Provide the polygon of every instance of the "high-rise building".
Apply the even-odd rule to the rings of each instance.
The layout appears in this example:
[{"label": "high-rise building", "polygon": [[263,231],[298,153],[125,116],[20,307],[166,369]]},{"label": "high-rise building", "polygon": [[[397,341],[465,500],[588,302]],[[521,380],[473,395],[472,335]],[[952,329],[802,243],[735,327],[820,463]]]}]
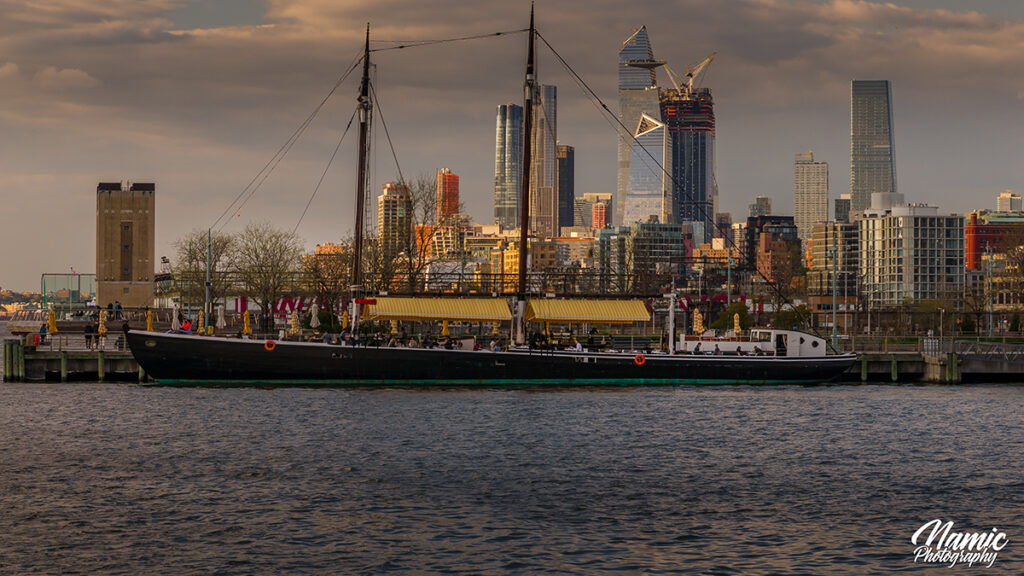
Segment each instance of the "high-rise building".
[{"label": "high-rise building", "polygon": [[454,216],[459,215],[459,176],[447,168],[442,168],[437,173],[436,186],[437,220],[439,223],[444,222]]},{"label": "high-rise building", "polygon": [[716,214],[715,223],[715,238],[731,238],[731,230],[733,222],[731,213],[725,212],[727,213],[720,213]]},{"label": "high-rise building", "polygon": [[829,221],[815,223],[812,227],[810,255],[808,266],[807,281],[808,293],[814,295],[828,295],[832,293],[834,282],[840,295],[855,295],[857,290],[859,259],[857,224]]},{"label": "high-rise building", "polygon": [[[872,206],[871,195],[875,193],[897,195],[894,149],[891,88],[889,80],[860,81],[854,80],[851,85],[851,182],[850,186],[852,210],[858,213]],[[902,198],[895,196],[883,202],[887,207],[902,204]]]},{"label": "high-rise building", "polygon": [[519,227],[519,202],[522,184],[523,138],[523,107],[511,103],[497,106],[496,129],[496,146],[494,199],[494,221],[506,229],[513,229]]},{"label": "high-rise building", "polygon": [[895,206],[890,209],[878,210],[872,208],[859,222],[860,277],[862,281],[863,295],[874,305],[895,305],[927,299],[955,299],[962,295],[964,280],[964,218],[956,215],[939,215],[937,207],[916,204]]},{"label": "high-rise building", "polygon": [[556,141],[557,137],[557,87],[550,85],[540,85],[538,89],[538,97],[534,100],[532,155],[530,194],[530,229],[532,233],[543,237],[552,238],[558,236],[558,210]]},{"label": "high-rise building", "polygon": [[827,162],[815,162],[812,150],[805,153],[796,155],[794,166],[794,220],[797,227],[799,236],[806,249],[806,242],[810,239],[814,224],[828,220],[828,209],[829,175]]},{"label": "high-rise building", "polygon": [[762,216],[767,216],[772,215],[771,198],[764,196],[757,196],[754,203],[750,204],[748,208],[748,216],[752,218]]},{"label": "high-rise building", "polygon": [[842,193],[839,198],[834,199],[834,221],[842,223],[847,223],[851,221],[850,215],[851,209],[851,195],[848,193]]},{"label": "high-rise building", "polygon": [[574,189],[574,146],[558,145],[556,151],[558,174],[558,224],[560,228],[574,225],[575,198]]},{"label": "high-rise building", "polygon": [[125,307],[143,307],[152,305],[154,297],[155,245],[155,183],[134,183],[126,182],[100,182],[97,187],[96,216],[96,278],[97,302],[101,307],[118,302]]},{"label": "high-rise building", "polygon": [[608,205],[604,202],[596,202],[591,205],[591,227],[595,229],[602,229],[608,227],[607,210]]},{"label": "high-rise building", "polygon": [[412,199],[408,185],[392,182],[388,182],[384,185],[382,194],[378,196],[377,226],[381,252],[387,259],[393,258],[403,251],[411,251],[413,238],[412,217]]},{"label": "high-rise building", "polygon": [[744,231],[746,236],[744,242],[745,255],[748,266],[758,266],[758,261],[764,251],[770,248],[772,244],[779,243],[794,245],[800,241],[793,218],[789,216],[766,215],[748,218]]},{"label": "high-rise building", "polygon": [[618,221],[624,225],[631,225],[638,222],[650,222],[652,218],[665,223],[666,211],[671,214],[671,204],[665,201],[670,198],[672,187],[671,180],[666,171],[671,161],[669,141],[666,125],[647,113],[642,113],[634,136],[636,145],[632,149],[627,190],[627,202],[623,205],[624,212]]},{"label": "high-rise building", "polygon": [[999,212],[1020,212],[1024,211],[1024,205],[1022,205],[1022,199],[1021,195],[1015,193],[1011,190],[1002,191],[997,199],[997,206],[996,210]]},{"label": "high-rise building", "polygon": [[671,206],[670,220],[677,222],[702,222],[703,238],[694,238],[697,243],[709,243],[713,235],[718,199],[717,185],[715,175],[715,121],[713,100],[710,89],[683,84],[679,89],[667,89],[662,91],[660,103],[663,122],[668,126],[670,159],[665,167],[671,174],[672,187],[669,202]]},{"label": "high-rise building", "polygon": [[581,197],[577,197],[574,203],[575,204],[573,225],[590,228],[592,227],[592,206],[598,202],[602,202],[606,204],[606,223],[610,226],[612,221],[614,221],[613,206],[613,194],[609,193],[584,193]]},{"label": "high-rise building", "polygon": [[[655,60],[646,27],[642,26],[633,33],[623,44],[619,52],[618,67],[618,80],[620,107],[619,119],[625,131],[619,135],[618,148],[618,182],[615,200],[615,213],[619,220],[634,212],[626,207],[632,202],[629,185],[634,173],[633,161],[637,156],[637,145],[633,138],[641,121],[642,114],[646,114],[656,122],[661,123],[661,114],[655,69],[665,63]],[[659,167],[651,165],[644,169],[662,171]]]}]

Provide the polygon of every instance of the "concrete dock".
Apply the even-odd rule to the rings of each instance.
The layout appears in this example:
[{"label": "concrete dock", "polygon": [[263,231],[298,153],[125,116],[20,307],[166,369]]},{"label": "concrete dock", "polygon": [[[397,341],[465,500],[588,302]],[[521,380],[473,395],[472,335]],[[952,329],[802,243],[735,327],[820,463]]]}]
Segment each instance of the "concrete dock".
[{"label": "concrete dock", "polygon": [[39,345],[25,338],[4,338],[2,348],[3,380],[7,382],[40,381],[64,382],[71,381],[89,381],[93,382],[118,381],[145,382],[147,377],[130,352],[118,345],[117,333],[89,346],[82,335],[56,336]]}]

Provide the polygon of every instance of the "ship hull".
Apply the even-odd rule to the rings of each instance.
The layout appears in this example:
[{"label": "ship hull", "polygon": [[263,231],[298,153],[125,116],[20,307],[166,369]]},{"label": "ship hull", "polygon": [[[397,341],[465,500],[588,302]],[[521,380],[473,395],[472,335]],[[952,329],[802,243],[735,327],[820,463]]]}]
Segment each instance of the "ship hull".
[{"label": "ship hull", "polygon": [[126,340],[137,361],[150,377],[162,384],[379,385],[591,385],[766,384],[817,384],[836,378],[853,364],[856,355],[813,357],[720,356],[616,353],[516,350],[503,352],[412,348],[355,347],[299,342],[249,340],[131,331]]}]

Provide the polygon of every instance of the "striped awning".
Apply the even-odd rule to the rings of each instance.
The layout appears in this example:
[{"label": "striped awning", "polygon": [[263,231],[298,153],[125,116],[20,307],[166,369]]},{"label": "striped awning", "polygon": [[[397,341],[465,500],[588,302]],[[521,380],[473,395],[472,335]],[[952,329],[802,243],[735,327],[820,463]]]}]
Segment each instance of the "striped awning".
[{"label": "striped awning", "polygon": [[440,321],[444,320],[494,322],[511,320],[511,313],[506,299],[482,298],[426,298],[404,297],[376,297],[376,304],[367,305],[364,312],[365,318],[369,320],[382,321],[394,320],[401,321]]},{"label": "striped awning", "polygon": [[573,299],[567,300],[545,299],[528,300],[525,317],[527,321],[540,322],[588,323],[605,324],[624,324],[650,321],[650,315],[643,301],[639,300],[589,300]]}]

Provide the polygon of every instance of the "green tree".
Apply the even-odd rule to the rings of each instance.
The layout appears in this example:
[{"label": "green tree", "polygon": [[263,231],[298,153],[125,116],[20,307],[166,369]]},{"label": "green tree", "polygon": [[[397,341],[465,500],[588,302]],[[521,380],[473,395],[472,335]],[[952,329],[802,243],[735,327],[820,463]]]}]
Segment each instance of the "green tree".
[{"label": "green tree", "polygon": [[746,304],[742,302],[734,302],[726,308],[709,327],[721,331],[731,330],[734,326],[734,314],[740,314],[740,325],[743,330],[749,330],[753,325],[753,318]]},{"label": "green tree", "polygon": [[774,327],[782,329],[807,329],[811,315],[806,305],[802,304],[801,305],[776,312],[774,320]]}]

